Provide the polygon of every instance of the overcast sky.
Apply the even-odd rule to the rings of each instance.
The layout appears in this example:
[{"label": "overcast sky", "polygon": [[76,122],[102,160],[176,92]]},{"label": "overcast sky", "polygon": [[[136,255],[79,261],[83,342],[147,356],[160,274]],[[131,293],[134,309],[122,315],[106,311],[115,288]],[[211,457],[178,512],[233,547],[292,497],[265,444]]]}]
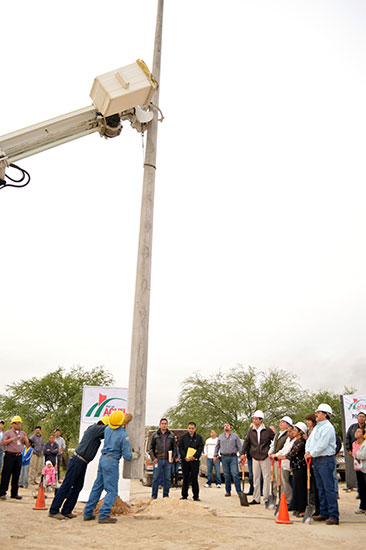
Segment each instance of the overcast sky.
[{"label": "overcast sky", "polygon": [[[176,401],[182,380],[197,371],[205,375],[227,370],[240,363],[264,370],[275,366],[297,374],[303,387],[341,391],[346,383],[365,394],[366,336],[365,254],[366,42],[366,3],[354,0],[184,0],[165,0],[160,105],[166,120],[159,126],[154,225],[148,381],[147,423],[156,423],[163,412]],[[45,374],[61,366],[104,367],[113,373],[117,386],[128,386],[128,379],[142,179],[142,136],[125,124],[121,137],[108,141],[95,134],[17,162],[32,174],[28,188],[0,190],[1,271],[0,316],[0,392],[11,382]],[[94,77],[142,58],[151,68],[157,0],[64,1],[56,4],[48,1],[1,0],[1,46],[0,135],[92,104],[89,95]]]}]

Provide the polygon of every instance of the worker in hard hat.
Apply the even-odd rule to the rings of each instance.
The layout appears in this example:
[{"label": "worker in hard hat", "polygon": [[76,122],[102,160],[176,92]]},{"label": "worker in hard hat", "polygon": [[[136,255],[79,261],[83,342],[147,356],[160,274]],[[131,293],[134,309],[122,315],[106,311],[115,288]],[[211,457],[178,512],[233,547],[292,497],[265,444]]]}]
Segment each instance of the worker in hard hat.
[{"label": "worker in hard hat", "polygon": [[260,486],[261,474],[263,475],[263,495],[265,503],[269,499],[271,472],[271,464],[268,454],[271,442],[275,435],[274,431],[270,428],[265,426],[263,422],[264,416],[262,410],[256,410],[253,414],[253,422],[243,442],[241,454],[241,460],[245,458],[248,448],[253,460],[254,491],[253,500],[248,504],[260,504],[261,496],[261,490]]},{"label": "worker in hard hat", "polygon": [[273,469],[274,476],[273,493],[274,496],[277,496],[277,489],[278,483],[279,469],[278,464],[277,455],[282,449],[288,437],[290,428],[291,430],[293,426],[293,422],[291,417],[285,415],[280,419],[279,426],[279,431],[275,435],[271,443],[268,454],[269,458],[274,460]]},{"label": "worker in hard hat", "polygon": [[120,459],[123,458],[128,461],[132,460],[133,456],[131,452],[128,434],[123,425],[125,416],[123,411],[119,410],[113,412],[109,418],[109,425],[106,427],[104,435],[104,445],[98,467],[98,473],[90,494],[89,499],[84,509],[84,521],[94,520],[96,517],[93,512],[97,505],[103,490],[107,491],[99,511],[98,523],[107,523],[114,523],[118,520],[110,516],[111,511],[118,494],[119,464]]},{"label": "worker in hard hat", "polygon": [[18,493],[19,478],[22,464],[22,452],[25,444],[30,445],[26,434],[21,429],[22,420],[20,416],[14,416],[11,421],[12,428],[4,433],[2,440],[2,444],[5,448],[5,455],[4,459],[0,485],[0,500],[6,500],[6,495],[9,485],[10,479],[11,477],[11,488],[10,497],[19,500],[22,498]]},{"label": "worker in hard hat", "polygon": [[304,516],[307,503],[307,468],[306,461],[304,457],[305,453],[305,446],[306,440],[304,436],[306,436],[308,431],[307,425],[301,421],[294,424],[293,431],[295,435],[295,441],[288,455],[293,475],[293,485],[292,498],[291,502],[294,515],[298,517],[302,517]]},{"label": "worker in hard hat", "polygon": [[339,513],[337,497],[334,480],[334,472],[336,465],[336,437],[335,430],[329,419],[333,413],[331,408],[328,404],[322,403],[318,407],[315,413],[317,423],[307,440],[306,445],[305,459],[311,458],[317,487],[318,488],[320,505],[320,514],[312,517],[316,521],[324,521],[329,525],[339,525]]},{"label": "worker in hard hat", "polygon": [[61,486],[57,491],[55,497],[52,502],[49,512],[49,516],[55,519],[62,520],[75,518],[77,514],[73,514],[73,510],[77,502],[79,494],[83,487],[87,466],[95,457],[100,445],[101,441],[104,437],[104,432],[108,423],[109,417],[105,416],[96,423],[88,427],[84,433],[82,438],[69,461],[64,480]]}]

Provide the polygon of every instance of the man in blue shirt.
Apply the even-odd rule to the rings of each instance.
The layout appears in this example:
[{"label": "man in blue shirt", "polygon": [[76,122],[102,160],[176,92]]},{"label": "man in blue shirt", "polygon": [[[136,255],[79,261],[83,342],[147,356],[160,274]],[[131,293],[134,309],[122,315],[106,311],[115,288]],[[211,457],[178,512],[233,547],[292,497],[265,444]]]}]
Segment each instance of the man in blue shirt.
[{"label": "man in blue shirt", "polygon": [[55,519],[62,520],[66,518],[72,519],[78,516],[72,512],[77,502],[79,494],[83,488],[86,471],[88,463],[94,459],[104,435],[105,428],[108,423],[109,417],[105,416],[96,423],[88,427],[69,461],[67,471],[63,482],[61,486],[57,491],[51,505],[49,512],[49,516]]},{"label": "man in blue shirt", "polygon": [[110,517],[110,513],[118,494],[119,462],[121,457],[130,462],[133,458],[130,448],[129,438],[127,433],[122,425],[124,420],[124,415],[123,411],[114,411],[109,418],[109,426],[106,427],[104,434],[104,445],[98,467],[98,471],[97,478],[94,483],[87,503],[84,509],[84,520],[86,521],[95,519],[94,511],[104,489],[107,493],[103,503],[99,510],[98,523],[116,523],[116,518]]},{"label": "man in blue shirt", "polygon": [[335,453],[336,451],[336,434],[333,426],[329,421],[332,411],[330,406],[324,403],[320,404],[315,414],[317,423],[310,435],[306,443],[306,448],[305,459],[312,459],[315,478],[319,494],[320,506],[320,515],[312,516],[315,521],[324,521],[329,525],[339,525],[339,514],[336,490],[334,480],[334,472],[336,465]]}]

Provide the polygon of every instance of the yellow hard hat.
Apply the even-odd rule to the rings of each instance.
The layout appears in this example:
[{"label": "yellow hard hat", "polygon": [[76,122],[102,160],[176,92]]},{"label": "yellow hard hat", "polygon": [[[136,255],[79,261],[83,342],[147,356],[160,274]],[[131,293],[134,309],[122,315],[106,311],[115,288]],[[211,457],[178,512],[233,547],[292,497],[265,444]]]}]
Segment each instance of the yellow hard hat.
[{"label": "yellow hard hat", "polygon": [[11,421],[11,423],[15,423],[19,422],[21,423],[23,422],[20,416],[16,415],[18,416],[14,416]]},{"label": "yellow hard hat", "polygon": [[99,419],[101,420],[99,421],[103,422],[104,425],[108,425],[109,423],[109,416],[105,416]]},{"label": "yellow hard hat", "polygon": [[115,411],[110,415],[109,420],[109,425],[112,429],[116,429],[120,427],[122,424],[124,420],[125,415],[123,411],[121,410],[117,410],[119,411]]}]

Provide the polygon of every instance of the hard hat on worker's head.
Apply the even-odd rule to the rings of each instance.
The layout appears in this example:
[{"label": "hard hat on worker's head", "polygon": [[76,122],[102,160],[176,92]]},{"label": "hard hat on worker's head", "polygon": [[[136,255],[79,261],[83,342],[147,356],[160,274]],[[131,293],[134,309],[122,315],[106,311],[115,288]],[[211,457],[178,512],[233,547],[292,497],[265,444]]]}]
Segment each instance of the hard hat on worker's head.
[{"label": "hard hat on worker's head", "polygon": [[109,425],[112,429],[116,429],[120,427],[123,423],[124,419],[125,416],[123,411],[119,410],[115,411],[110,415],[109,420]]},{"label": "hard hat on worker's head", "polygon": [[101,418],[100,419],[100,423],[101,421],[104,425],[108,425],[109,423],[109,416],[105,416]]},{"label": "hard hat on worker's head", "polygon": [[261,410],[257,410],[253,413],[253,417],[255,417],[263,419],[264,418],[264,414]]},{"label": "hard hat on worker's head", "polygon": [[308,432],[308,429],[305,423],[303,422],[298,422],[293,426],[296,427],[302,432],[305,434]]},{"label": "hard hat on worker's head", "polygon": [[327,415],[331,416],[333,413],[332,409],[328,404],[322,403],[321,403],[316,410],[316,412],[322,412],[326,414]]},{"label": "hard hat on worker's head", "polygon": [[283,421],[287,423],[288,425],[292,427],[293,426],[293,422],[291,418],[292,417],[286,416],[285,416],[280,419],[280,422]]},{"label": "hard hat on worker's head", "polygon": [[16,415],[18,416],[14,416],[11,421],[11,423],[21,423],[23,422],[20,416]]}]

